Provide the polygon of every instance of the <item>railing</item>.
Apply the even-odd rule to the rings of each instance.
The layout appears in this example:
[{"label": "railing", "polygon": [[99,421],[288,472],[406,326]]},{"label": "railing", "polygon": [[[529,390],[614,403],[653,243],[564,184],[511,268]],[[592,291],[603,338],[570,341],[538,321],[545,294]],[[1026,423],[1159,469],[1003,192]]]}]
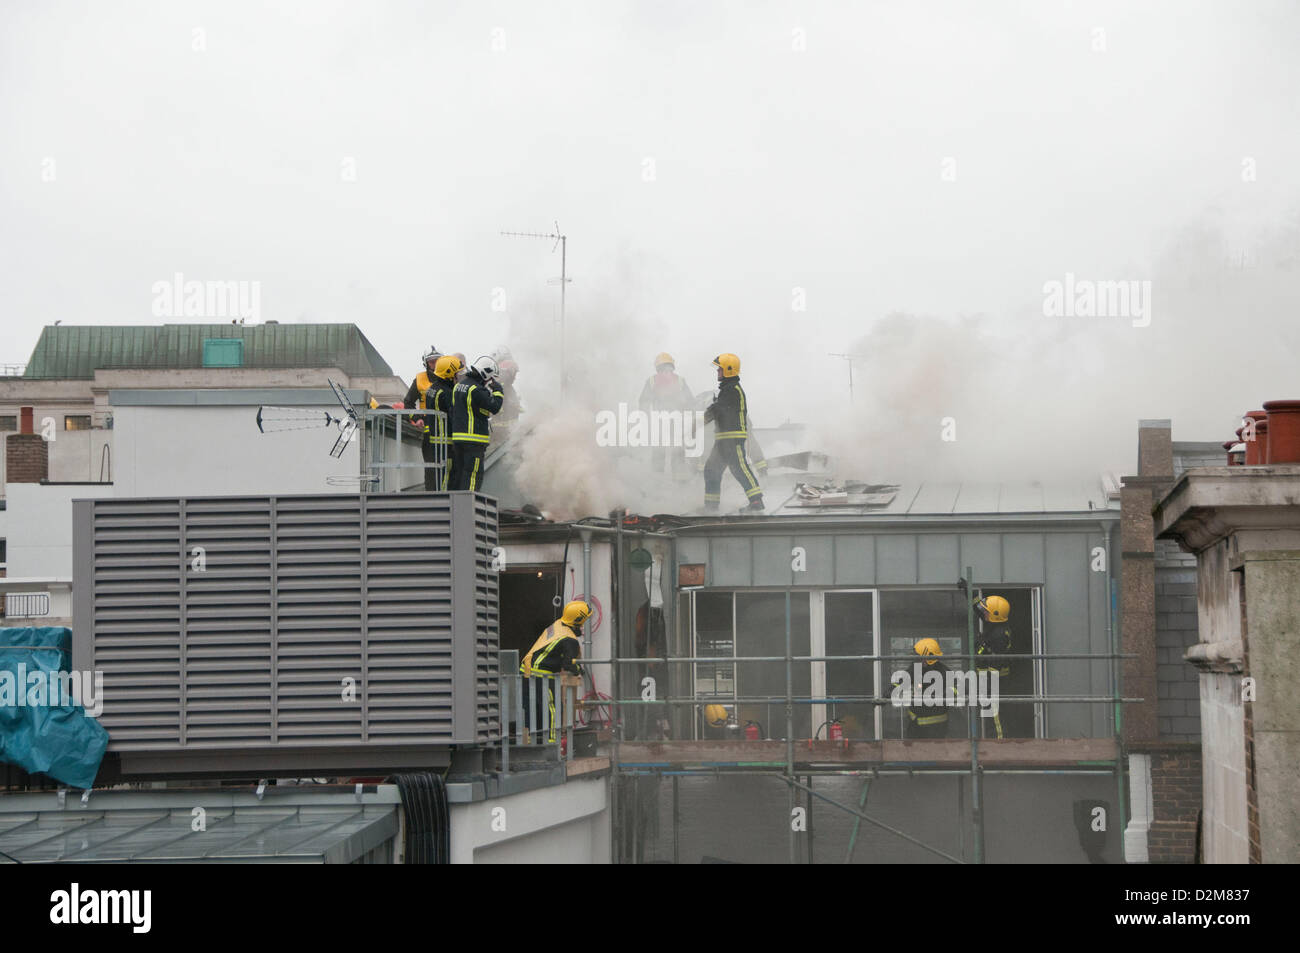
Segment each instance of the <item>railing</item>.
[{"label": "railing", "polygon": [[577,708],[576,687],[561,675],[524,677],[519,671],[519,652],[512,650],[499,652],[499,681],[502,712],[502,749],[501,770],[507,774],[509,770],[511,748],[540,746],[547,749],[559,747],[562,760],[572,761],[574,754],[573,735]]},{"label": "railing", "polygon": [[5,593],[4,612],[6,618],[26,618],[45,617],[50,615],[50,593],[41,592],[37,593]]},{"label": "railing", "polygon": [[[697,691],[692,695],[645,698],[643,694],[601,700],[601,705],[616,709],[634,709],[647,706],[688,706],[702,710],[708,705],[718,705],[728,710],[728,722],[705,726],[739,732],[745,727],[736,720],[736,707],[766,705],[770,714],[761,724],[763,740],[786,740],[779,732],[774,738],[771,729],[787,719],[786,707],[825,705],[831,707],[827,721],[811,730],[814,736],[836,720],[834,706],[851,704],[895,707],[901,711],[916,704],[911,697],[901,704],[890,691],[894,683],[883,676],[881,690],[889,694],[878,696],[872,690],[857,694],[814,694],[706,693]],[[863,654],[859,655],[726,656],[632,657],[581,659],[584,665],[634,666],[641,675],[647,666],[690,666],[696,663],[727,667],[756,663],[795,665],[801,663],[829,662],[904,663],[910,676],[912,665],[922,661],[916,654],[888,655]],[[1000,662],[1104,661],[1137,658],[1132,654],[1100,653],[1031,653],[985,654],[945,653],[943,662],[969,661],[981,667]],[[1008,695],[997,691],[997,705],[1138,703],[1142,698],[1117,697],[1114,692],[1103,694]],[[943,704],[943,710],[981,707],[976,695],[963,691],[961,704]],[[872,741],[884,739],[884,731],[879,739],[873,734],[860,736],[844,733],[844,741]],[[949,674],[968,685],[969,672],[950,667]],[[897,738],[905,739],[906,716],[900,715]],[[632,678],[634,691],[641,692],[640,678]],[[955,739],[969,738],[969,732],[950,736]],[[779,717],[773,717],[772,708],[780,709]]]},{"label": "railing", "polygon": [[[364,467],[370,477],[369,482],[375,490],[401,490],[422,487],[423,483],[407,486],[388,487],[384,476],[389,471],[397,471],[399,480],[403,470],[419,469],[423,474],[429,470],[435,471],[438,486],[442,486],[442,478],[448,464],[449,444],[435,442],[431,444],[431,459],[412,462],[401,460],[402,436],[415,436],[420,442],[423,455],[424,432],[409,421],[413,418],[423,418],[433,433],[437,433],[441,421],[442,433],[450,434],[449,421],[443,412],[414,410],[407,408],[378,407],[374,408],[359,408],[364,420],[366,442]],[[390,448],[395,450],[390,456]]]}]

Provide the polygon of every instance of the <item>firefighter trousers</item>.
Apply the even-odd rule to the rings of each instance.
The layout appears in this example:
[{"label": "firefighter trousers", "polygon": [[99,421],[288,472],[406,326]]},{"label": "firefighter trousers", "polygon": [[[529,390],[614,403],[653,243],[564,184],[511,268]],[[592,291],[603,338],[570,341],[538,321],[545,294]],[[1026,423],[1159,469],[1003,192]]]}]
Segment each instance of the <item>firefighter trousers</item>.
[{"label": "firefighter trousers", "polygon": [[547,743],[555,743],[557,735],[556,730],[556,715],[554,693],[551,687],[554,677],[549,673],[539,673],[537,677],[523,677],[523,708],[525,715],[525,722],[533,743],[541,743],[543,730],[548,732],[545,739]]},{"label": "firefighter trousers", "polygon": [[716,509],[720,503],[722,474],[728,468],[744,491],[748,500],[752,502],[761,497],[762,490],[745,455],[745,438],[727,438],[715,440],[713,448],[705,464],[705,508]]},{"label": "firefighter trousers", "polygon": [[483,458],[487,448],[487,444],[468,441],[455,441],[452,445],[452,463],[448,486],[448,490],[477,490],[481,488],[483,477]]},{"label": "firefighter trousers", "polygon": [[440,444],[436,435],[426,429],[421,446],[422,458],[424,462],[424,489],[429,492],[448,489],[451,462],[447,452],[450,448],[445,442]]}]

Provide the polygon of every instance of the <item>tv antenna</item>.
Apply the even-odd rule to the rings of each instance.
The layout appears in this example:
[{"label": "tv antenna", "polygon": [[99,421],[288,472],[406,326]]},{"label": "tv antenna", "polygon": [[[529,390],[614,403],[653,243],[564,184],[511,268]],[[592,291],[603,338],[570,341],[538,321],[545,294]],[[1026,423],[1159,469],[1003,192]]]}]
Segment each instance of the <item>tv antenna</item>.
[{"label": "tv antenna", "polygon": [[263,405],[258,408],[256,420],[260,433],[270,433],[336,427],[339,433],[328,455],[339,459],[358,429],[359,418],[341,387],[331,380],[327,381],[343,412],[342,416],[336,416],[328,411],[310,408]]},{"label": "tv antenna", "polygon": [[843,353],[829,353],[828,356],[844,359],[847,361],[848,366],[850,401],[853,401],[853,365],[856,360],[863,359],[864,355],[859,355]]},{"label": "tv antenna", "polygon": [[[552,254],[557,244],[561,251],[561,275],[558,280],[560,287],[560,391],[562,401],[566,395],[567,383],[565,338],[565,303],[567,279],[567,236],[562,234],[556,220],[554,233],[530,233],[501,231],[502,236],[553,240]],[[553,283],[558,279],[552,279],[547,283]]]}]

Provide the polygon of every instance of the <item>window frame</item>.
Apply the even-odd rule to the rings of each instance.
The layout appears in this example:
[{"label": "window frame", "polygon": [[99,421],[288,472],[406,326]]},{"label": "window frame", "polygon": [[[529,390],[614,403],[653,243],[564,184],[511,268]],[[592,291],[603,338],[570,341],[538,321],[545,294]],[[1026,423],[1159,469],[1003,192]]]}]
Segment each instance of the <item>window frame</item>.
[{"label": "window frame", "polygon": [[[734,699],[742,694],[737,668],[736,596],[740,593],[790,593],[792,597],[805,594],[809,599],[809,654],[814,657],[826,656],[825,598],[827,593],[869,593],[872,598],[872,654],[878,657],[873,662],[872,695],[882,697],[884,665],[880,658],[885,642],[882,624],[882,594],[897,592],[960,592],[956,587],[937,585],[897,586],[822,586],[802,588],[772,587],[711,588],[692,587],[681,594],[689,596],[689,649],[692,657],[700,658],[697,618],[697,596],[701,593],[730,596],[731,618],[731,694],[704,695],[699,690],[699,667],[704,664],[715,665],[720,663],[691,663],[692,695],[702,705],[718,703],[737,707]],[[1032,654],[1044,655],[1044,584],[1009,583],[999,588],[1029,591],[1030,597]],[[826,660],[810,662],[810,697],[826,698]],[[1034,738],[1048,738],[1048,713],[1043,702],[1034,702]],[[1045,659],[1033,659],[1033,693],[1040,698],[1045,695],[1046,675]],[[828,706],[824,701],[810,705],[813,729],[826,722]],[[874,720],[875,739],[883,741],[884,723],[883,705],[875,705]],[[700,721],[693,717],[691,737],[700,739]],[[998,587],[980,586],[985,589]]]}]

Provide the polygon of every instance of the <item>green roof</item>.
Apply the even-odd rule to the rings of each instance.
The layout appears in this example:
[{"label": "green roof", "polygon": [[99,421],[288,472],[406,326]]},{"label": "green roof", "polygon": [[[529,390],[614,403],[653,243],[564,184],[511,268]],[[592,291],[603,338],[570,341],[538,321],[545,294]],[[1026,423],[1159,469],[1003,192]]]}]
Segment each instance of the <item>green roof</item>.
[{"label": "green roof", "polygon": [[256,368],[339,367],[351,376],[393,376],[392,369],[355,324],[276,324],[241,325],[225,324],[168,324],[157,326],[45,326],[27,365],[24,377],[43,379],[92,379],[97,368],[175,369],[204,367],[204,340],[235,339],[243,341],[241,367]]}]

